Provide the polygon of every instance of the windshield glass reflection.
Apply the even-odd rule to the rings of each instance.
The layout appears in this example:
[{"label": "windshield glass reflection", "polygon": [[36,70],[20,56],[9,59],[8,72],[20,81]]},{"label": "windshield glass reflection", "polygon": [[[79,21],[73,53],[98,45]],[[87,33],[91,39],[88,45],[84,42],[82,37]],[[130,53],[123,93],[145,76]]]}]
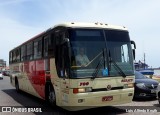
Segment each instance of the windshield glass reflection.
[{"label": "windshield glass reflection", "polygon": [[[98,69],[97,76],[100,77],[104,77],[102,73],[103,68],[104,70],[104,65],[108,65],[107,66],[109,70],[109,75],[107,76],[115,76],[120,75],[118,71],[113,67],[112,63],[109,63],[109,60],[105,61],[104,60],[110,58],[106,57],[109,55],[105,55],[105,58],[103,53],[104,49],[108,49],[111,53],[111,57],[124,72],[125,74],[129,75],[133,74],[133,69],[132,64],[133,66],[132,57],[130,43],[128,33],[126,32],[122,32],[122,34],[118,33],[120,31],[114,31],[112,30],[111,32],[107,30],[105,32],[106,35],[104,35],[104,31],[100,29],[74,29],[70,31],[71,53],[71,71],[72,77],[92,77],[96,70],[98,65]],[[107,53],[107,50],[104,51]]]}]

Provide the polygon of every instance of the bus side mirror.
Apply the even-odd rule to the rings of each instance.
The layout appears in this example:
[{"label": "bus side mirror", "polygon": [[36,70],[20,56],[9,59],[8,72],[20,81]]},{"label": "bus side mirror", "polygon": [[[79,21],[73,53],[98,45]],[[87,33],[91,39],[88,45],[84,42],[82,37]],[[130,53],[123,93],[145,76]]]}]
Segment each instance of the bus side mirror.
[{"label": "bus side mirror", "polygon": [[134,46],[134,49],[136,49],[136,45],[134,41],[131,40],[131,44],[135,45]]},{"label": "bus side mirror", "polygon": [[135,59],[135,53],[136,45],[134,41],[131,41],[131,46],[133,43],[134,49],[132,49],[133,53],[134,61]]},{"label": "bus side mirror", "polygon": [[133,53],[134,61],[135,59],[135,49],[132,49]]}]

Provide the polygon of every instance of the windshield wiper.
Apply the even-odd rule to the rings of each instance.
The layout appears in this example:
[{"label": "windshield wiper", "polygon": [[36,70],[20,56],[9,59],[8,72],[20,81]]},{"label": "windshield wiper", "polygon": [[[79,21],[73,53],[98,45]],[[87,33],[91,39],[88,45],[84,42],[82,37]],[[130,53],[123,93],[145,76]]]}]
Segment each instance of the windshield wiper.
[{"label": "windshield wiper", "polygon": [[124,72],[122,70],[112,58],[111,59],[110,50],[109,52],[109,56],[110,60],[109,61],[111,66],[111,61],[113,64],[116,71],[117,69],[118,73],[120,73],[122,76],[123,77],[125,78],[126,76]]},{"label": "windshield wiper", "polygon": [[[105,59],[101,58],[96,67],[95,70],[92,75],[93,77],[90,79],[95,79],[96,78],[98,73],[99,73],[100,67],[102,66],[102,61]],[[99,66],[100,64],[101,66]]]},{"label": "windshield wiper", "polygon": [[99,73],[99,71],[103,64],[102,63],[103,61],[104,65],[104,70],[106,66],[105,64],[106,62],[104,51],[105,53],[105,49],[104,48],[102,52],[103,54],[103,55],[99,61],[95,69],[95,70],[92,75],[93,77],[90,79],[95,79],[96,78],[98,73]]}]

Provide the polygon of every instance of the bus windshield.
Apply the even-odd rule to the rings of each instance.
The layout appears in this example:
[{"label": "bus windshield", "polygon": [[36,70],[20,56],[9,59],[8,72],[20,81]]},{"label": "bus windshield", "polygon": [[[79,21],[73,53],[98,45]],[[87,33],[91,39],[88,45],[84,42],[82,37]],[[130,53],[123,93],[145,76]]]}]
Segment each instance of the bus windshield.
[{"label": "bus windshield", "polygon": [[123,71],[126,76],[128,75],[132,75],[134,74],[133,67],[132,50],[131,48],[129,36],[127,31],[112,30],[94,29],[71,29],[69,33],[70,33],[71,52],[71,77],[76,78],[86,78],[91,77],[89,78],[96,77],[107,77],[102,74],[104,69],[107,68],[108,74],[106,75],[110,77],[121,76],[121,74],[120,73],[114,65],[113,60],[119,68]]}]

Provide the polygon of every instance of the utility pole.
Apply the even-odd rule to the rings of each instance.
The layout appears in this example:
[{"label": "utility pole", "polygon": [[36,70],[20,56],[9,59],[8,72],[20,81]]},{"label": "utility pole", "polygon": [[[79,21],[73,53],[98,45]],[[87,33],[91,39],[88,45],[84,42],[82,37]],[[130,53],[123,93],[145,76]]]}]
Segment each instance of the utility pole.
[{"label": "utility pole", "polygon": [[145,68],[145,52],[144,54],[144,70]]}]

